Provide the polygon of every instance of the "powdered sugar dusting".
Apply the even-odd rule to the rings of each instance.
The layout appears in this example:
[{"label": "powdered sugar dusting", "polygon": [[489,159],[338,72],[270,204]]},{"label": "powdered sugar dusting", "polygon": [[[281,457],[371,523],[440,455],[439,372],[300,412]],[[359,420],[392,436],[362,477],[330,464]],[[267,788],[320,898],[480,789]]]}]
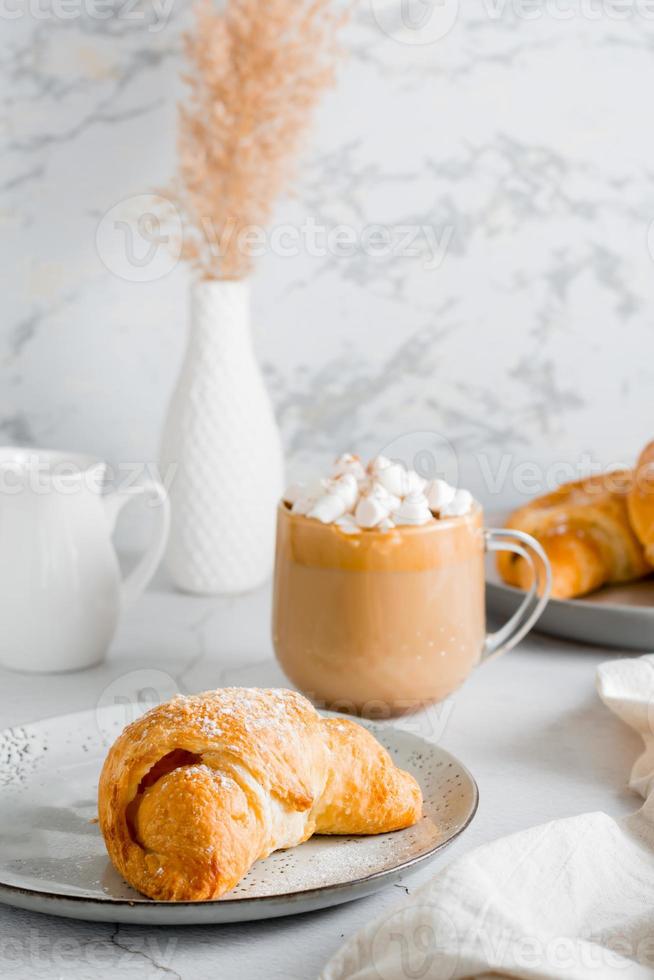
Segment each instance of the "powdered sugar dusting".
[{"label": "powdered sugar dusting", "polygon": [[197,695],[177,695],[169,701],[152,709],[130,726],[130,731],[143,741],[149,739],[155,729],[163,722],[169,722],[171,726],[189,724],[199,729],[201,733],[213,742],[220,743],[234,728],[235,723],[246,733],[255,734],[264,730],[275,731],[280,734],[288,733],[289,729],[297,724],[298,715],[315,712],[308,701],[296,692],[280,688],[269,689],[249,688],[222,688]]}]

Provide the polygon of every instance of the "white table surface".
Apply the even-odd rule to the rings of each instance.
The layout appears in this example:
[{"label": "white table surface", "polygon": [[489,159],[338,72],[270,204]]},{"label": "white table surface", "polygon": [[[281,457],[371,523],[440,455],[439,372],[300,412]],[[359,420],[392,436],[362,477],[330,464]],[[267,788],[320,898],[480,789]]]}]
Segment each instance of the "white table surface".
[{"label": "white table surface", "polygon": [[[343,940],[376,915],[403,901],[420,883],[458,855],[492,839],[552,819],[600,808],[615,816],[636,808],[638,802],[625,788],[626,775],[639,747],[638,739],[604,708],[594,692],[595,666],[616,653],[571,644],[534,634],[517,650],[476,673],[448,704],[412,720],[410,725],[458,756],[472,770],[480,787],[480,806],[476,819],[466,833],[430,865],[372,897],[327,911],[255,924],[171,929],[101,925],[51,918],[0,906],[0,977],[33,980],[40,978],[133,978],[178,977],[184,980],[255,980],[312,980]],[[151,687],[162,696],[172,691],[195,692],[225,684],[284,685],[284,678],[273,660],[269,636],[270,594],[268,587],[250,596],[228,599],[193,598],[172,592],[163,579],[126,615],[104,666],[76,674],[42,677],[0,672],[0,720],[3,727],[93,707],[99,702]]]}]

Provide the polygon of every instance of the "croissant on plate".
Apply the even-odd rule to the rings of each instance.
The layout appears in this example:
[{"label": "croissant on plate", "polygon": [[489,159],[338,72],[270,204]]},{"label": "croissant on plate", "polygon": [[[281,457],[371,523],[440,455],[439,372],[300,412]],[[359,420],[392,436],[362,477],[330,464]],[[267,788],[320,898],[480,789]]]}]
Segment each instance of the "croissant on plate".
[{"label": "croissant on plate", "polygon": [[646,556],[649,563],[654,567],[654,440],[642,452],[635,471],[633,485],[628,496],[628,506],[630,521],[640,541],[644,547]]},{"label": "croissant on plate", "polygon": [[127,882],[148,897],[164,901],[198,901],[216,899],[233,889],[257,860],[278,849],[298,845],[314,834],[379,834],[411,826],[421,818],[423,796],[414,777],[396,768],[388,753],[365,728],[347,719],[323,719],[306,699],[293,691],[228,688],[188,697],[178,697],[151,710],[124,730],[108,754],[99,782],[99,822],[112,863]]},{"label": "croissant on plate", "polygon": [[[610,583],[624,582],[644,577],[652,571],[641,542],[630,522],[629,509],[641,505],[630,498],[635,485],[633,471],[624,470],[612,472],[563,485],[553,492],[532,501],[512,513],[505,526],[529,533],[541,543],[549,559],[552,570],[552,597],[563,599],[584,595]],[[498,570],[507,584],[524,589],[530,587],[532,573],[526,561],[517,555],[502,553],[498,558]],[[654,541],[654,523],[648,525]],[[648,503],[650,508],[654,507],[654,495]],[[644,515],[643,526],[648,524]]]}]

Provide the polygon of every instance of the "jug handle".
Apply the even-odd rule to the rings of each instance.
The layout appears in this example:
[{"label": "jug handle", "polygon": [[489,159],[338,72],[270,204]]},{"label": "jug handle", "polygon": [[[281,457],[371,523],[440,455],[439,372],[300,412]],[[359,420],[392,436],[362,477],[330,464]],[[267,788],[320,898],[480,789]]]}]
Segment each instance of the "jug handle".
[{"label": "jug handle", "polygon": [[155,523],[152,540],[138,564],[124,579],[121,586],[121,603],[124,608],[135,602],[145,590],[155,573],[161,561],[167,543],[170,526],[170,503],[168,494],[162,483],[151,479],[143,479],[138,484],[122,490],[109,492],[102,498],[113,533],[118,516],[126,504],[141,496],[147,496],[154,503]]}]

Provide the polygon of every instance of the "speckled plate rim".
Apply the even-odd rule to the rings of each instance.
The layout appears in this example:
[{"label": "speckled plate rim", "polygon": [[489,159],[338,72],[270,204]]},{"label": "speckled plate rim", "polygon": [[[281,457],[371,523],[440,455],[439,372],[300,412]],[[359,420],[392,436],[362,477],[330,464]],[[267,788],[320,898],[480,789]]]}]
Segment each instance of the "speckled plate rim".
[{"label": "speckled plate rim", "polygon": [[[297,889],[289,892],[255,897],[237,896],[202,902],[156,902],[144,897],[132,899],[98,898],[24,887],[0,881],[0,903],[30,911],[83,920],[156,925],[183,925],[224,924],[298,914],[341,904],[372,894],[384,884],[391,884],[419,865],[428,861],[459,838],[474,820],[479,806],[479,790],[477,782],[468,769],[455,755],[412,732],[407,732],[391,723],[372,723],[362,719],[356,720],[375,733],[408,735],[420,742],[426,751],[438,754],[443,760],[456,766],[468,781],[471,792],[471,804],[466,817],[457,828],[434,846],[394,866],[342,882],[306,889]],[[25,731],[50,723],[86,718],[90,712],[84,711],[54,716],[19,727]],[[344,717],[334,712],[320,711],[324,717]]]}]

